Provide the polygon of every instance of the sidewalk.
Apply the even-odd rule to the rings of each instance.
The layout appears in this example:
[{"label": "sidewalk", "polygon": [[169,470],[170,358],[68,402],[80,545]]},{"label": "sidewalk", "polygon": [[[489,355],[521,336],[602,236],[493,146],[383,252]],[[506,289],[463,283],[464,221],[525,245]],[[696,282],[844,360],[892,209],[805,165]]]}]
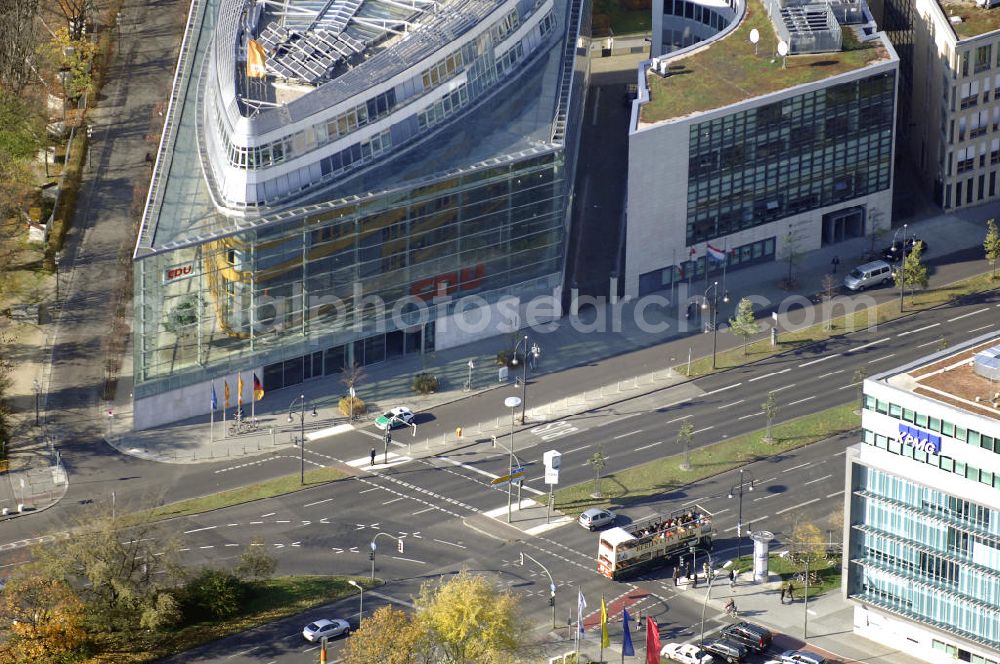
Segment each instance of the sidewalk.
[{"label": "sidewalk", "polygon": [[[579,317],[565,317],[548,329],[523,330],[542,350],[537,367],[529,372],[527,426],[531,427],[687,381],[669,369],[692,357],[711,354],[712,334],[700,334],[700,322],[684,320],[684,306],[648,307],[643,311],[645,330],[636,323],[637,302],[624,302],[617,306],[606,305],[599,310],[609,323],[601,330],[597,307],[582,309]],[[108,442],[123,453],[167,463],[197,463],[228,458],[255,456],[295,444],[299,422],[287,423],[287,405],[302,393],[317,410],[317,418],[306,417],[307,442],[333,435],[332,428],[347,422],[337,409],[337,401],[345,389],[338,376],[328,376],[282,390],[270,391],[254,408],[260,431],[228,436],[218,414],[213,434],[209,434],[209,416],[143,431],[131,431],[128,381],[122,380],[112,419],[100,413]],[[356,390],[369,403],[369,418],[388,408],[403,403],[418,413],[514,384],[518,372],[512,371],[507,382],[499,383],[495,355],[511,343],[506,334],[426,356],[405,356],[384,364],[368,366]],[[787,274],[787,264],[777,261],[727,274],[730,303],[719,308],[719,322],[730,318],[740,297],[751,295],[773,306],[792,295],[805,305],[804,295],[819,293],[834,256],[841,258],[841,278],[869,248],[869,238],[859,238],[804,255],[795,270],[800,291],[790,294],[777,285]],[[985,232],[984,217],[1000,213],[1000,204],[934,217],[914,224],[909,228],[932,247],[927,260],[932,266],[945,252],[974,251]],[[394,437],[412,453],[426,455],[509,431],[510,421],[500,418],[485,422],[465,422],[461,441],[454,433],[436,434],[432,440],[418,430],[415,440],[404,430]],[[932,267],[931,288],[986,270],[986,261],[971,261]],[[443,388],[437,394],[422,396],[412,394],[411,377],[421,370],[436,374]],[[721,329],[717,339],[720,351],[741,345],[738,338]],[[473,360],[472,391],[461,389],[469,376],[468,361]],[[700,298],[705,282],[695,282],[689,292]],[[881,299],[894,298],[892,289],[870,292]],[[768,307],[758,307],[758,315],[768,317]],[[660,332],[649,332],[649,324],[661,326]],[[768,334],[769,318],[765,318],[763,335]],[[505,395],[499,393],[494,398],[501,404]],[[580,393],[579,385],[594,386]],[[891,241],[891,235],[876,248]],[[615,362],[600,362],[614,356]],[[620,318],[618,329],[612,321]],[[243,406],[249,417],[249,404]]]}]

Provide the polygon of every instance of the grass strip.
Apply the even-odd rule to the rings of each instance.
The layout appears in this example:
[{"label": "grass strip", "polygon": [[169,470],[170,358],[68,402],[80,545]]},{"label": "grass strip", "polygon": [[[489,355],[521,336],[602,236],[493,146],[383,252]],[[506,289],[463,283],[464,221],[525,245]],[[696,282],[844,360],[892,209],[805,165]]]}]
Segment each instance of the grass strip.
[{"label": "grass strip", "polygon": [[856,429],[861,422],[856,410],[858,405],[854,402],[773,425],[772,430],[773,443],[763,442],[763,429],[691,450],[690,455],[691,469],[686,471],[679,468],[684,454],[679,453],[607,475],[601,479],[600,487],[604,497],[593,499],[594,481],[587,481],[555,491],[555,505],[557,509],[575,515],[588,508],[597,507],[613,509],[653,499],[662,499],[680,488],[719,473],[820,441],[835,435]]},{"label": "grass strip", "polygon": [[[711,356],[697,358],[691,364],[689,375],[686,363],[673,367],[680,375],[700,376],[743,365],[809,344],[828,340],[836,336],[853,332],[884,323],[918,311],[922,311],[954,301],[966,296],[991,290],[997,288],[998,282],[992,279],[990,273],[983,273],[907,297],[904,313],[900,311],[898,298],[871,308],[860,309],[815,325],[779,334],[779,344],[772,348],[769,338],[760,339],[748,345],[747,354],[743,354],[742,345],[717,353],[716,370],[712,369]],[[818,304],[814,311],[823,306]]]},{"label": "grass strip", "polygon": [[140,664],[186,651],[208,642],[216,640],[326,604],[357,593],[356,589],[349,585],[348,580],[353,580],[367,588],[378,585],[367,578],[334,576],[284,576],[256,582],[238,614],[219,621],[198,623],[162,631],[136,630],[127,633],[104,633],[96,636],[94,646],[100,654],[87,661],[96,664]]},{"label": "grass strip", "polygon": [[195,514],[295,492],[345,478],[347,474],[334,468],[318,468],[306,470],[304,484],[300,483],[300,476],[296,473],[199,497],[166,504],[161,506],[129,515],[126,520],[136,523],[155,521]]}]

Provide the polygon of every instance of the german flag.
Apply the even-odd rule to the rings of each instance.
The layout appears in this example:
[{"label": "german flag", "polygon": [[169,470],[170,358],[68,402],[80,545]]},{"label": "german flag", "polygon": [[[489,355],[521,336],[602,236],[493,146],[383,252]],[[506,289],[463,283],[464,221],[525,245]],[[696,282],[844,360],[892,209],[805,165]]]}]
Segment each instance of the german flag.
[{"label": "german flag", "polygon": [[253,377],[253,397],[255,401],[260,401],[263,397],[265,392],[262,384],[254,372]]}]

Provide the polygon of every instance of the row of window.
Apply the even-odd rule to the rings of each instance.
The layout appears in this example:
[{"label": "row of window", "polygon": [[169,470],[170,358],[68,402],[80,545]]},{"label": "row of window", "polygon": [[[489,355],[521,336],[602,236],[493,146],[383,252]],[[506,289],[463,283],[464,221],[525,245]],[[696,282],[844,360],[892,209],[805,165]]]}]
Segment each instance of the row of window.
[{"label": "row of window", "polygon": [[732,19],[732,13],[725,15],[712,8],[686,0],[665,0],[663,11],[664,16],[675,16],[690,19],[711,27],[717,31],[724,29]]},{"label": "row of window", "polygon": [[956,440],[1000,454],[1000,438],[984,434],[974,430],[961,427],[940,418],[932,417],[898,405],[878,399],[866,394],[864,400],[864,408],[902,420],[927,430],[947,436]]},{"label": "row of window", "polygon": [[461,70],[464,65],[463,51],[458,50],[439,61],[423,72],[421,76],[425,92],[437,87],[439,84],[451,79]]},{"label": "row of window", "polygon": [[[706,267],[711,271],[719,272],[724,263],[710,260],[704,255],[693,260],[683,261],[680,265],[667,267],[641,274],[639,278],[639,296],[670,287],[674,284],[688,279],[695,280],[704,276]],[[728,250],[726,266],[729,271],[773,260],[775,252],[775,237],[765,239]]]},{"label": "row of window", "polygon": [[940,468],[942,470],[995,488],[1000,490],[1000,472],[995,473],[954,459],[944,455],[934,455],[910,445],[901,443],[895,439],[881,435],[866,429],[863,438],[864,442],[892,453]]},{"label": "row of window", "polygon": [[518,12],[515,8],[499,21],[491,27],[490,33],[494,44],[499,44],[517,29],[519,25],[519,16]]},{"label": "row of window", "polygon": [[417,114],[418,126],[422,131],[432,127],[442,122],[469,103],[467,85],[463,84],[437,101],[426,109]]},{"label": "row of window", "polygon": [[997,660],[992,659],[967,651],[956,646],[936,639],[932,639],[932,648],[943,652],[955,659],[973,664],[1000,664]]}]

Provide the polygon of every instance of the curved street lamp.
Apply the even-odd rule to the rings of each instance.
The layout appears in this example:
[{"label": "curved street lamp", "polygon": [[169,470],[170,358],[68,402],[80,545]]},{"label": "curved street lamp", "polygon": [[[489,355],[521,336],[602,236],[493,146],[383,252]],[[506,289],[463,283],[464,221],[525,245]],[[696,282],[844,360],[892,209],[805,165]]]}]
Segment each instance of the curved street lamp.
[{"label": "curved street lamp", "polygon": [[[738,496],[739,502],[737,528],[737,560],[739,560],[741,553],[742,527],[743,523],[742,516],[743,499],[744,491],[753,492],[755,480],[751,473],[741,468],[739,471],[740,475],[740,481],[729,490],[728,500]],[[749,480],[744,478],[749,476]]]},{"label": "curved street lamp", "polygon": [[513,473],[514,453],[514,437],[515,411],[518,406],[522,404],[521,398],[514,396],[506,398],[504,402],[505,407],[511,408],[511,428],[509,454],[508,489],[508,500],[507,523],[511,523],[511,500],[512,496],[511,483],[509,476]]},{"label": "curved street lamp", "polygon": [[526,390],[526,383],[528,363],[529,356],[536,359],[541,355],[541,349],[535,342],[529,342],[529,337],[525,334],[522,339],[518,341],[513,350],[511,364],[516,367],[518,363],[517,352],[523,342],[524,346],[525,356],[521,381],[522,386],[521,407],[521,424],[525,424]]},{"label": "curved street lamp", "polygon": [[[717,319],[719,299],[719,284],[716,280],[712,285],[706,288],[702,305],[702,309],[709,309],[709,292],[713,293],[711,312],[713,339],[712,368],[716,369],[717,335]],[[722,299],[724,304],[729,302],[729,293],[725,291]]]},{"label": "curved street lamp", "polygon": [[[701,635],[700,644],[704,646],[705,628],[705,618],[707,602],[710,597],[714,576],[714,563],[710,552],[704,548],[692,545],[688,548],[692,556],[692,567],[695,567],[694,558],[697,551],[701,551],[707,556],[709,566],[708,581],[708,585],[701,613]],[[696,567],[694,571],[695,579],[697,575]]]},{"label": "curved street lamp", "polygon": [[[304,485],[304,414],[307,401],[303,394],[299,396],[290,403],[287,419],[287,423],[293,423],[293,417],[292,412],[297,403],[299,404],[300,428],[299,447],[300,445],[300,485]],[[311,413],[313,417],[317,417],[317,411],[310,401],[309,404],[312,409]]]}]

